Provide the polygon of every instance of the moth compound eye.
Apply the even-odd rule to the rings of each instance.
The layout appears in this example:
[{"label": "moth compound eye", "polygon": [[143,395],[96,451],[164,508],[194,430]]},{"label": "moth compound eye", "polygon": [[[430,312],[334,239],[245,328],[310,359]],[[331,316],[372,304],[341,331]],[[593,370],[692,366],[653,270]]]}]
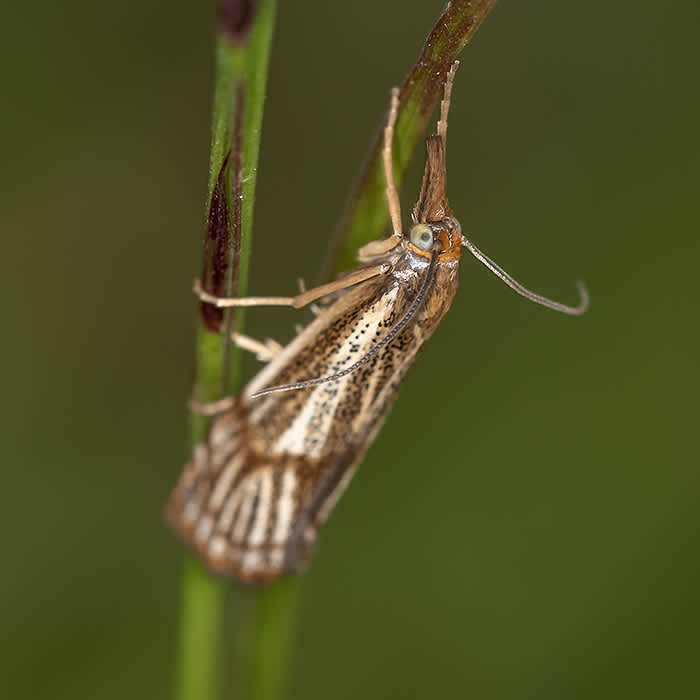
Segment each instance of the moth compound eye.
[{"label": "moth compound eye", "polygon": [[427,251],[431,249],[433,245],[433,233],[431,227],[426,224],[417,224],[410,230],[410,240],[412,244],[421,250]]}]

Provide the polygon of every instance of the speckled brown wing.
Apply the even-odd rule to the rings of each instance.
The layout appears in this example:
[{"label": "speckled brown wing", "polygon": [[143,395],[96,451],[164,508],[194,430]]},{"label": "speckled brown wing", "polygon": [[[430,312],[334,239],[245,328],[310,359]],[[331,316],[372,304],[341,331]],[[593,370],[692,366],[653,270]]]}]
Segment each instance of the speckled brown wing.
[{"label": "speckled brown wing", "polygon": [[244,406],[238,405],[217,419],[207,443],[198,446],[192,459],[187,465],[171,497],[168,507],[168,517],[175,530],[198,552],[212,573],[232,575],[246,582],[270,581],[282,572],[295,573],[304,568],[320,526],[350,478],[359,448],[350,446],[340,453],[312,460],[299,455],[258,453],[250,449],[246,436],[250,428]]},{"label": "speckled brown wing", "polygon": [[[422,280],[421,271],[399,266],[392,280],[365,284],[351,290],[326,309],[250,382],[234,406],[214,421],[207,443],[198,445],[172,495],[167,513],[175,530],[198,551],[212,572],[233,575],[247,582],[268,581],[279,574],[303,570],[319,530],[351,478],[356,467],[389,412],[400,383],[424,340],[431,334],[453,298],[440,293],[440,277],[415,319],[368,363],[356,371],[323,384],[252,399],[248,398],[263,387],[332,374],[355,362],[392,329],[414,299]],[[444,281],[456,288],[455,275]]]},{"label": "speckled brown wing", "polygon": [[[177,484],[168,504],[168,518],[175,530],[201,555],[211,572],[231,575],[250,582],[270,580],[282,572],[297,572],[303,568],[320,527],[350,479],[360,454],[366,449],[366,425],[374,422],[350,377],[320,387],[264,397],[248,402],[247,398],[260,383],[291,380],[329,371],[336,363],[345,361],[343,354],[359,352],[369,339],[345,352],[349,336],[375,333],[379,319],[387,313],[376,305],[385,303],[386,285],[363,285],[363,289],[353,290],[330,306],[251,382],[235,405],[215,420],[206,443],[198,445]],[[388,352],[372,369],[377,370],[389,356]],[[384,379],[374,389],[383,395]]]}]

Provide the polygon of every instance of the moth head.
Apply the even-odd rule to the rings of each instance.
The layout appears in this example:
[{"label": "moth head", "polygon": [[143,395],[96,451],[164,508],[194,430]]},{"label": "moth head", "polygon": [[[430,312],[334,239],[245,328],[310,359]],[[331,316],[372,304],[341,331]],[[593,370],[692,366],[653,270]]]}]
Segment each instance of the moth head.
[{"label": "moth head", "polygon": [[453,216],[446,192],[445,143],[443,134],[437,133],[426,139],[427,157],[420,194],[412,213],[413,225],[408,234],[408,243],[413,252],[428,258],[435,247],[439,252],[441,261],[448,259],[458,259],[461,251],[461,226]]},{"label": "moth head", "polygon": [[453,216],[447,216],[438,221],[414,223],[405,238],[405,244],[412,252],[428,259],[434,250],[438,251],[441,262],[450,259],[459,259],[462,242],[461,226]]},{"label": "moth head", "polygon": [[412,212],[413,225],[405,239],[405,244],[413,253],[429,258],[434,251],[438,251],[440,263],[459,259],[462,242],[461,226],[453,216],[446,192],[446,162],[445,157],[446,147],[447,119],[454,76],[459,64],[456,60],[447,73],[444,86],[444,96],[440,109],[440,118],[437,125],[436,133],[428,137],[426,141],[427,156],[420,194]]}]

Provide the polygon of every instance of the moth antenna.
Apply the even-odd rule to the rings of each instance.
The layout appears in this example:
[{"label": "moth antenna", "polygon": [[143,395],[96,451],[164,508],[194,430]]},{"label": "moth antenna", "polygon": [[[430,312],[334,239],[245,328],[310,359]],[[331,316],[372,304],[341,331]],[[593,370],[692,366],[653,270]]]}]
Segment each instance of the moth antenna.
[{"label": "moth antenna", "polygon": [[437,133],[442,139],[444,144],[446,143],[447,123],[447,118],[449,110],[451,98],[451,94],[454,81],[455,74],[459,66],[459,61],[455,59],[447,74],[444,89],[444,96],[441,102],[440,113],[440,118],[437,125]]},{"label": "moth antenna", "polygon": [[469,240],[462,236],[462,245],[468,249],[472,255],[517,293],[531,301],[551,309],[570,315],[581,315],[588,309],[590,298],[585,284],[581,281],[576,282],[580,297],[578,306],[569,306],[542,296],[526,288],[506,272],[498,265],[484,254]]},{"label": "moth antenna", "polygon": [[308,380],[292,384],[276,386],[259,391],[251,395],[249,399],[254,399],[268,394],[296,390],[333,381],[352,373],[365,364],[398,335],[417,312],[425,297],[429,286],[432,281],[439,251],[435,248],[432,253],[431,258],[424,282],[411,305],[400,321],[392,328],[390,332],[375,345],[359,360],[347,368],[330,376]]}]

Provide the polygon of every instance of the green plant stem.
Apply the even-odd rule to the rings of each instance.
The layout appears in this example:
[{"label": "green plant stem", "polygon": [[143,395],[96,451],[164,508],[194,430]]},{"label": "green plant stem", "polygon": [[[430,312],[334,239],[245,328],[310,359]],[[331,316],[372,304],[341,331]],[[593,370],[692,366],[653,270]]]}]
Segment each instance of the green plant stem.
[{"label": "green plant stem", "polygon": [[238,627],[239,633],[236,641],[240,663],[246,689],[245,700],[278,700],[284,697],[288,679],[294,645],[294,634],[303,581],[301,577],[283,577],[258,590],[240,588],[237,592],[237,609],[246,612],[248,624]]},{"label": "green plant stem", "polygon": [[[206,230],[201,278],[206,288],[220,295],[245,295],[251,244],[257,168],[266,80],[277,0],[261,0],[247,18],[239,12],[241,5],[233,0],[220,0],[216,52],[216,64],[210,164],[205,214]],[[223,687],[223,623],[227,616],[225,603],[230,583],[209,577],[200,564],[187,556],[183,572],[178,669],[176,679],[176,697],[180,700],[218,700]],[[243,313],[221,313],[212,307],[200,305],[197,339],[197,376],[195,396],[198,401],[205,402],[238,392],[240,381],[240,351],[230,344],[230,329],[242,329]],[[210,421],[203,416],[193,415],[192,428],[193,446],[205,439]],[[234,614],[246,620],[247,611],[240,604]],[[253,676],[252,669],[242,670],[246,676]],[[240,677],[235,685],[240,686],[246,681]],[[244,697],[236,687],[236,697]]]},{"label": "green plant stem", "polygon": [[222,584],[209,578],[200,563],[188,554],[184,559],[180,627],[180,637],[178,653],[179,661],[177,669],[176,682],[177,699],[184,700],[219,698],[221,695],[222,676],[220,672],[222,652],[221,640],[222,636],[221,620],[226,590]]}]

